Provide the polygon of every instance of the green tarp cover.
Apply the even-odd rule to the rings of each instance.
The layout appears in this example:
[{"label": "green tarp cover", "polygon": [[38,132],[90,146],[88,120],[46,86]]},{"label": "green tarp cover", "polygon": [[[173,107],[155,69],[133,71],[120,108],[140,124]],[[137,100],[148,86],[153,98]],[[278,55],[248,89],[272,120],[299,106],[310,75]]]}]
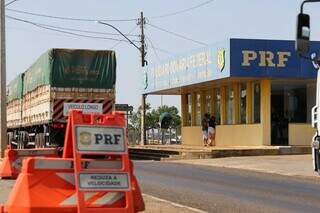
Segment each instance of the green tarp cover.
[{"label": "green tarp cover", "polygon": [[50,85],[54,87],[66,87],[89,88],[110,89],[114,89],[116,78],[116,57],[114,51],[96,50],[63,49],[51,49],[45,53],[25,72],[23,94],[24,94],[42,85]]},{"label": "green tarp cover", "polygon": [[23,82],[22,79],[22,74],[20,74],[8,84],[7,89],[7,101],[11,101],[15,99],[21,99],[22,95]]}]

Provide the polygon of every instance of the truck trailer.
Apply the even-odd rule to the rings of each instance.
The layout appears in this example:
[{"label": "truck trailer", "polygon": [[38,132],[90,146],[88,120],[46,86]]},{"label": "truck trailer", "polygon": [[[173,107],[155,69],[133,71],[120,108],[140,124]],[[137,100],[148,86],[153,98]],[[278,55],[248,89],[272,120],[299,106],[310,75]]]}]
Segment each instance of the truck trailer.
[{"label": "truck trailer", "polygon": [[38,148],[56,146],[63,146],[64,137],[69,109],[78,109],[84,112],[107,113],[114,110],[115,100],[116,64],[115,51],[101,50],[69,49],[50,49],[39,57],[39,59],[28,69],[19,75],[7,85],[7,113],[8,143],[18,148]]}]

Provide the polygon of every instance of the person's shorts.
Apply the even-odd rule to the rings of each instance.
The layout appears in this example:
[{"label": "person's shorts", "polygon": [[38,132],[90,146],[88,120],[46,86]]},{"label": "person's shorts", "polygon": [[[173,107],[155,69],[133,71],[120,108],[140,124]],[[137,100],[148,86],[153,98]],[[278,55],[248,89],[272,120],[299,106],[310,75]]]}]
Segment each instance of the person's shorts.
[{"label": "person's shorts", "polygon": [[204,130],[202,131],[203,137],[203,139],[208,139],[208,132]]},{"label": "person's shorts", "polygon": [[210,134],[214,134],[215,133],[215,129],[213,127],[209,127],[208,130],[208,131]]}]

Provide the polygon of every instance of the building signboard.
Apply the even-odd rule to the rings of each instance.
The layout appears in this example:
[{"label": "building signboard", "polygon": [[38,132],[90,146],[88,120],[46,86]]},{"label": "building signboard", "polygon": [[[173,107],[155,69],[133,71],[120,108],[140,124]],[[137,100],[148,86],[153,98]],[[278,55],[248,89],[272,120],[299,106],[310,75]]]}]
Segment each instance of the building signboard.
[{"label": "building signboard", "polygon": [[[284,40],[270,40],[248,39],[231,39],[226,42],[217,43],[207,47],[178,57],[172,58],[161,64],[147,66],[144,71],[144,88],[143,93],[146,94],[158,91],[176,88],[230,77],[279,78],[297,78],[312,79],[316,77],[317,72],[311,61],[298,56],[295,50],[295,45],[294,41]],[[320,55],[320,41],[312,41],[310,47],[309,55]]]}]

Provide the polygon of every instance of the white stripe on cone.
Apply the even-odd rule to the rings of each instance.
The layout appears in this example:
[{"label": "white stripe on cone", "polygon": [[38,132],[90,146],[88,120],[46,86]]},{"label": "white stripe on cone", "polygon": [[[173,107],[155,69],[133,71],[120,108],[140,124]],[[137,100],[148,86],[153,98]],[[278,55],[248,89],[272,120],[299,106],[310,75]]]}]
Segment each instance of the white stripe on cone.
[{"label": "white stripe on cone", "polygon": [[[108,192],[101,197],[95,200],[92,204],[93,205],[111,205],[124,197],[124,193],[122,192]],[[57,173],[58,176],[67,182],[73,185],[75,185],[74,174],[75,173]],[[60,203],[61,206],[70,205],[76,205],[76,193],[73,194]],[[85,201],[89,200],[91,198],[97,194],[99,192],[84,192]]]},{"label": "white stripe on cone", "polygon": [[99,198],[92,203],[95,205],[110,205],[114,203],[122,198],[123,198],[124,194],[123,192],[110,192],[106,194],[100,198]]}]

